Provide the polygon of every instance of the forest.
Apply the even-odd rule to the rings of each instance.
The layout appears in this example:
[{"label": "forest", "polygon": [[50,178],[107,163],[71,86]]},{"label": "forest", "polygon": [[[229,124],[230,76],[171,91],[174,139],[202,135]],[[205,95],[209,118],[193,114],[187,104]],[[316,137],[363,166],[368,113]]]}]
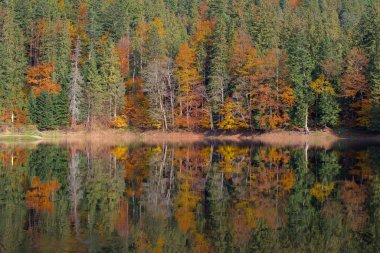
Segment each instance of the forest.
[{"label": "forest", "polygon": [[302,128],[307,133],[310,129],[347,127],[375,131],[380,129],[380,1],[374,0],[0,0],[0,125],[3,130],[12,127],[36,126],[39,130],[98,127],[103,126],[116,128],[177,130],[182,129],[191,131],[216,130],[236,131],[254,129],[262,130]]}]

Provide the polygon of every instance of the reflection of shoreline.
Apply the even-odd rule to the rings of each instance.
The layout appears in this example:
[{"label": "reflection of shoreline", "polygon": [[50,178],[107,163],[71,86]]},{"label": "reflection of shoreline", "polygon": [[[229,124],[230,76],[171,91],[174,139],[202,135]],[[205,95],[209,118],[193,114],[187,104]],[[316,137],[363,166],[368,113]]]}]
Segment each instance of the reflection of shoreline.
[{"label": "reflection of shoreline", "polygon": [[25,143],[68,143],[79,144],[92,143],[107,144],[111,145],[125,143],[144,143],[151,144],[166,143],[181,144],[205,142],[219,142],[223,143],[234,142],[251,142],[279,146],[303,146],[306,142],[311,146],[329,148],[336,145],[339,147],[342,145],[355,145],[359,143],[369,143],[373,144],[380,143],[380,139],[378,135],[373,135],[366,133],[357,132],[348,130],[343,133],[336,133],[330,130],[324,131],[311,131],[309,135],[302,134],[304,132],[292,131],[276,131],[260,133],[244,132],[231,133],[225,132],[190,132],[182,131],[164,132],[156,130],[142,131],[132,131],[110,129],[106,130],[100,130],[88,132],[86,131],[49,131],[41,132],[40,135],[26,135],[21,134],[13,135],[8,134],[0,135],[0,143],[10,143],[14,142]]}]

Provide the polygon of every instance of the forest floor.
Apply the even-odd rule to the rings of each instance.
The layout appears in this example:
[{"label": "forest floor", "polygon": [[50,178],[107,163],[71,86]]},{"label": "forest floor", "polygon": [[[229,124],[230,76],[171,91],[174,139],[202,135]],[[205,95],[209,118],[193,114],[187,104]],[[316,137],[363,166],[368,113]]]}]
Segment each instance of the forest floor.
[{"label": "forest floor", "polygon": [[279,130],[267,132],[239,132],[235,133],[221,132],[191,132],[181,131],[165,132],[156,130],[144,131],[136,131],[109,129],[99,129],[92,131],[86,131],[82,130],[72,131],[44,131],[42,132],[14,134],[6,133],[0,134],[0,142],[19,141],[54,142],[63,143],[93,143],[111,145],[125,143],[144,143],[148,144],[169,143],[175,144],[205,142],[255,142],[272,145],[303,145],[307,144],[312,146],[329,147],[338,141],[343,140],[355,142],[363,141],[380,142],[380,135],[371,134],[369,133],[350,130],[335,130],[327,129],[323,130],[311,131],[309,135],[305,135],[302,131],[291,131]]}]

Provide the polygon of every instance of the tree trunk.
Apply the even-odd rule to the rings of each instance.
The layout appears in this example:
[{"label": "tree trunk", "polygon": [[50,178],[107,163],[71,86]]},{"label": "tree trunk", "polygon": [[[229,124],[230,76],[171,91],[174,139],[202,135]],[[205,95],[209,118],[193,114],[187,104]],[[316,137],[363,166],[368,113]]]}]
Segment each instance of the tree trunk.
[{"label": "tree trunk", "polygon": [[309,135],[307,134],[309,134],[308,121],[308,105],[306,105],[305,114],[305,121],[304,128],[305,134]]}]

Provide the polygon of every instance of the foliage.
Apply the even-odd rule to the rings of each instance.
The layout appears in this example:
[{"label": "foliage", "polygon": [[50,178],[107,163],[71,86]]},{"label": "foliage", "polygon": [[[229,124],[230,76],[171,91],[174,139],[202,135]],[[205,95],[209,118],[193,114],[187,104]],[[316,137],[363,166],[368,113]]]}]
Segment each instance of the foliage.
[{"label": "foliage", "polygon": [[[32,1],[10,0],[0,3],[0,118],[6,127],[34,123],[41,129],[61,128],[71,125],[83,125],[90,128],[96,125],[108,126],[113,119],[126,116],[129,126],[142,129],[159,128],[163,130],[235,129],[245,121],[243,128],[269,130],[281,128],[303,127],[308,134],[310,128],[345,126],[379,130],[380,79],[379,75],[380,7],[378,1],[339,0],[325,1],[273,0],[269,1],[187,0],[154,0]],[[53,114],[56,122],[42,123],[34,109],[38,103],[45,115]],[[226,107],[237,109],[234,116],[226,115]],[[47,102],[45,109],[40,102],[41,99]],[[44,92],[48,98],[40,98]]]}]

